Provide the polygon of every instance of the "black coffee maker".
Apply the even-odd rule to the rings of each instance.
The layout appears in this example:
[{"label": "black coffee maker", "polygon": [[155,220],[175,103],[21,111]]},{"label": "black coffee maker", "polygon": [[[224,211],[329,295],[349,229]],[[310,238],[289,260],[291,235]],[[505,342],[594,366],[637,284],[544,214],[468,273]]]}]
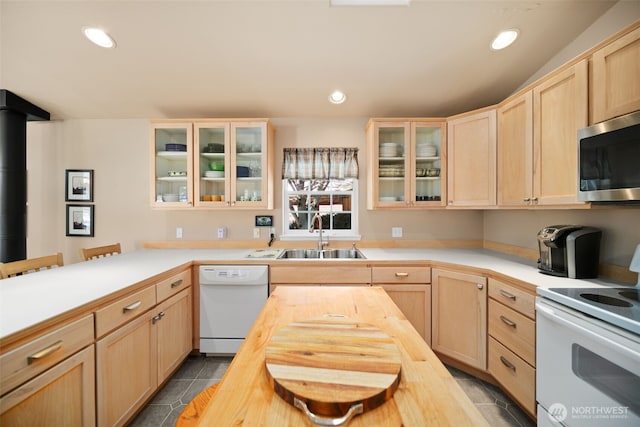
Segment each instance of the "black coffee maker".
[{"label": "black coffee maker", "polygon": [[555,225],[546,227],[539,231],[537,235],[540,257],[538,261],[538,268],[541,273],[564,277],[583,279],[590,278],[596,278],[598,274],[599,255],[600,251],[601,230],[591,227],[572,225]]}]

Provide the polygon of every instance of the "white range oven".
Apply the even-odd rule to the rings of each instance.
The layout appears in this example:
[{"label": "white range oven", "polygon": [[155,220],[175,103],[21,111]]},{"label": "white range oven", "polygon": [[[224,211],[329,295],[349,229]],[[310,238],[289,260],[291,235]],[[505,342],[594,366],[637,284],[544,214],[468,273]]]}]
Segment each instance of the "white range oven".
[{"label": "white range oven", "polygon": [[640,427],[640,289],[633,287],[620,288],[539,288],[536,300],[536,381],[538,426],[593,426]]}]

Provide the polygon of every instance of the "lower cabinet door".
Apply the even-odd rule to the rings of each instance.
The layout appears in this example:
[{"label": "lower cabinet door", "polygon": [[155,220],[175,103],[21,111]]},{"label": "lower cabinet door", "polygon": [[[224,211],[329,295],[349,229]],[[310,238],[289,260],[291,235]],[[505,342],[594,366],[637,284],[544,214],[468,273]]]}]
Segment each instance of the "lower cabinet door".
[{"label": "lower cabinet door", "polygon": [[148,398],[153,394],[157,386],[157,335],[152,320],[157,310],[151,310],[103,338],[96,344],[97,376],[98,426],[106,426],[123,425]]},{"label": "lower cabinet door", "polygon": [[433,268],[432,273],[432,314],[433,318],[432,333],[432,346],[433,350],[484,371],[487,366],[487,327],[486,323],[487,291],[487,281],[485,277],[466,273],[443,270]]},{"label": "lower cabinet door", "polygon": [[159,305],[153,310],[156,314],[156,319],[155,327],[157,328],[158,340],[158,384],[160,384],[181,364],[191,351],[193,347],[192,342],[192,305],[191,288],[187,288]]},{"label": "lower cabinet door", "polygon": [[429,346],[431,346],[431,285],[406,284],[400,285],[394,284],[379,285],[382,287]]},{"label": "lower cabinet door", "polygon": [[95,353],[94,346],[91,345],[29,381],[10,393],[0,398],[0,426],[63,426],[67,427],[78,426],[95,426]]}]

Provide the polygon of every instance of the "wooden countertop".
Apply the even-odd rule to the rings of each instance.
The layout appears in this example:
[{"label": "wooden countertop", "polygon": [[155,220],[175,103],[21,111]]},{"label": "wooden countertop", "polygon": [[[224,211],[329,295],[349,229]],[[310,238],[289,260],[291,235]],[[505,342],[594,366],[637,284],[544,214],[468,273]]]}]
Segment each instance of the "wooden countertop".
[{"label": "wooden countertop", "polygon": [[371,426],[488,426],[488,424],[454,379],[384,291],[378,287],[307,287],[283,286],[277,288],[268,300],[220,383],[215,396],[205,409],[199,425],[288,426],[312,426],[311,422],[297,409],[285,402],[274,392],[267,375],[265,365],[265,348],[274,333],[293,322],[317,317],[327,314],[342,314],[354,319],[374,325],[388,334],[395,342],[401,354],[402,371],[400,384],[392,399],[370,412],[355,417],[348,423],[348,427]]}]

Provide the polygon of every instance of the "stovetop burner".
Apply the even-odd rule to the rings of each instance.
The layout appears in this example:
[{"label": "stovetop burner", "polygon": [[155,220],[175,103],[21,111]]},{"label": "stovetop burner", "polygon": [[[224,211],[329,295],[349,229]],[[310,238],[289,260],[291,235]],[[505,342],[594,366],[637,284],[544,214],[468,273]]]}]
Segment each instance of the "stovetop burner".
[{"label": "stovetop burner", "polygon": [[587,314],[615,325],[640,335],[640,289],[634,288],[603,288],[559,288],[539,289],[539,293],[543,296]]}]

